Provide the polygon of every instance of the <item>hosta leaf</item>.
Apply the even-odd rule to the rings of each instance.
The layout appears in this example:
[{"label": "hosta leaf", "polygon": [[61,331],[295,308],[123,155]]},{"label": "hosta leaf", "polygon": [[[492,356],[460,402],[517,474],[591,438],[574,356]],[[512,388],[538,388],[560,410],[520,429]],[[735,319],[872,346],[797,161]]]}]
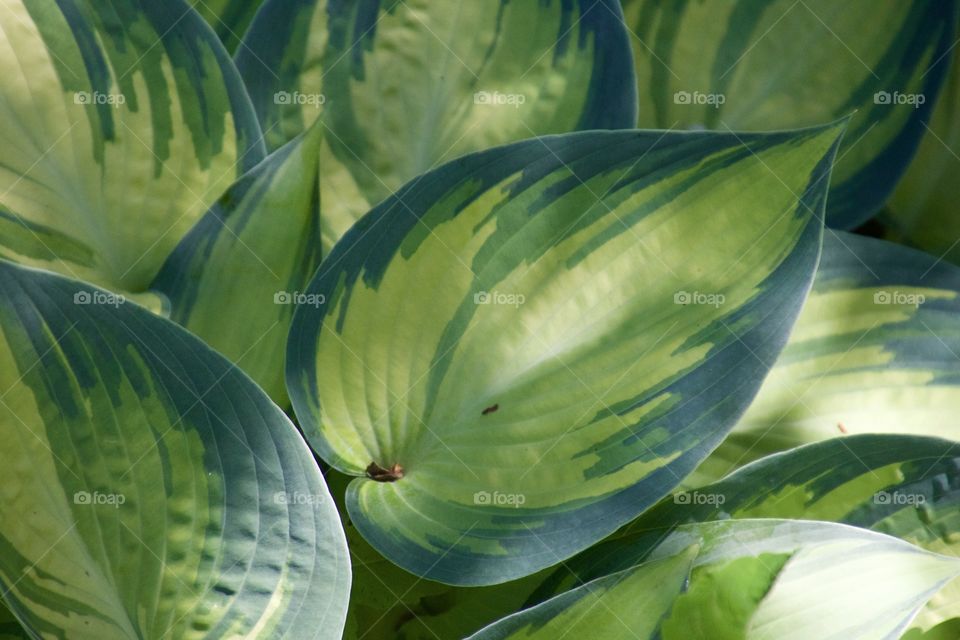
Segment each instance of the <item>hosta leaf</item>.
[{"label": "hosta leaf", "polygon": [[[309,303],[302,293],[320,261],[319,200],[319,151],[322,129],[318,125],[274,153],[230,188],[172,253],[153,286],[169,298],[171,318],[191,330],[250,374],[278,403],[287,404],[283,375],[283,349],[295,305]],[[233,317],[243,321],[224,320]]]},{"label": "hosta leaf", "polygon": [[[346,546],[336,510],[310,451],[282,412],[237,369],[178,326],[88,285],[0,261],[0,426],[5,447],[0,506],[0,587],[7,604],[38,637],[101,638],[340,638],[350,579]],[[84,295],[102,304],[75,304]]]},{"label": "hosta leaf", "polygon": [[890,194],[920,141],[948,66],[948,51],[954,46],[957,5],[956,1],[898,0],[858,0],[840,3],[829,0],[780,0],[721,2],[677,2],[673,0],[623,0],[626,21],[632,30],[640,100],[639,127],[766,130],[815,125],[856,111],[839,154],[829,199],[827,223],[834,227],[852,228],[876,212]]},{"label": "hosta leaf", "polygon": [[406,640],[425,640],[429,638],[460,638],[518,610],[523,604],[536,584],[528,584],[523,580],[485,587],[456,587],[422,579],[400,568],[385,558],[369,545],[351,525],[345,524],[353,571],[350,604],[344,634],[345,640],[393,640],[400,637]]},{"label": "hosta leaf", "polygon": [[143,292],[174,245],[235,179],[263,158],[259,127],[240,78],[219,41],[184,0],[112,0],[1,0],[0,11],[0,157],[0,257],[100,284],[115,290]]},{"label": "hosta leaf", "polygon": [[261,0],[191,0],[191,4],[198,13],[209,23],[223,43],[228,52],[233,52],[237,49],[244,34],[261,4]]},{"label": "hosta leaf", "polygon": [[892,197],[883,220],[891,229],[895,238],[930,252],[939,257],[943,256],[955,264],[960,264],[960,212],[957,207],[960,200],[960,97],[960,66],[954,54],[949,79],[937,104],[931,121],[915,157]]},{"label": "hosta leaf", "polygon": [[692,562],[698,551],[694,545],[681,553],[649,563],[634,570],[603,578],[558,596],[533,609],[514,614],[470,637],[470,640],[506,640],[511,638],[538,639],[545,640],[564,636],[604,638],[654,638],[661,617],[669,612],[674,601],[681,593],[689,576]]},{"label": "hosta leaf", "polygon": [[[618,629],[620,636],[654,640],[807,640],[814,638],[897,639],[921,605],[946,581],[960,574],[960,559],[929,553],[895,538],[839,524],[788,520],[737,520],[680,526],[640,559],[628,552],[610,564],[623,568],[495,624],[470,639],[556,638],[573,624],[582,629]],[[690,558],[694,554],[688,584],[676,595],[678,571]],[[661,589],[674,596],[665,607]],[[652,600],[656,603],[649,610],[639,604]]]},{"label": "hosta leaf", "polygon": [[387,558],[421,576],[454,584],[490,584],[529,574],[597,541],[669,491],[714,447],[745,408],[782,345],[809,286],[820,243],[820,216],[840,124],[824,128],[760,135],[647,132],[591,132],[533,139],[461,158],[412,182],[363,218],[325,260],[307,292],[326,301],[320,307],[298,307],[287,352],[287,386],[301,426],[316,450],[338,470],[367,477],[351,482],[346,503],[356,528]]},{"label": "hosta leaf", "polygon": [[[725,518],[800,518],[838,521],[896,536],[931,551],[950,556],[960,556],[960,450],[954,442],[934,438],[884,434],[865,434],[808,445],[760,460],[715,483],[666,499],[602,544],[567,562],[574,574],[592,575],[610,559],[619,564],[621,555],[637,547],[637,540],[649,540],[652,532],[663,535],[679,525]],[[960,582],[954,581],[931,600],[914,625],[926,628],[960,615]],[[553,578],[569,582],[570,570],[558,570]]]},{"label": "hosta leaf", "polygon": [[341,515],[351,555],[352,579],[349,608],[343,636],[345,640],[435,640],[439,638],[463,638],[489,624],[521,609],[532,592],[544,578],[538,574],[504,584],[480,587],[457,587],[424,579],[405,571],[382,556],[354,528],[341,500],[351,477],[328,468],[325,476]]},{"label": "hosta leaf", "polygon": [[843,435],[872,432],[902,432],[960,439],[956,411],[960,398],[960,269],[922,253],[887,242],[839,232],[825,235],[823,255],[814,286],[788,342],[749,410],[717,451],[698,470],[692,484],[716,479],[751,460],[805,443]]},{"label": "hosta leaf", "polygon": [[326,129],[323,171],[325,249],[338,239],[357,218],[411,179],[459,155],[534,136],[583,129],[634,127],[636,116],[636,89],[627,34],[617,0],[544,0],[539,2],[395,0],[267,0],[237,54],[237,64],[246,82],[270,146],[275,148],[298,134],[322,114]]}]

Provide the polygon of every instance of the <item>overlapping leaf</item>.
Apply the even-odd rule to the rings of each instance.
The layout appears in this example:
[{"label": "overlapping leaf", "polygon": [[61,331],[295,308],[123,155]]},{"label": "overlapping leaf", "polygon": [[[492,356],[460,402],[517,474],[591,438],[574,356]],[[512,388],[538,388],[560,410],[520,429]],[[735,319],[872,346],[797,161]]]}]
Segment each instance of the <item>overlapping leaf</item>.
[{"label": "overlapping leaf", "polygon": [[319,301],[305,297],[303,290],[320,261],[320,216],[319,151],[322,131],[318,124],[277,151],[231,187],[175,249],[152,286],[168,298],[171,318],[192,331],[251,375],[269,395],[282,405],[287,404],[283,375],[283,351],[293,310],[298,304],[315,304]]},{"label": "overlapping leaf", "polygon": [[[466,618],[471,610],[485,613],[487,622],[494,622],[493,614],[508,615],[519,599],[526,608],[641,560],[671,531],[681,525],[730,518],[805,518],[837,521],[896,536],[935,553],[956,556],[960,494],[960,448],[950,441],[916,436],[867,434],[826,441],[760,460],[717,483],[671,496],[603,542],[568,560],[563,565],[496,588],[451,589],[431,594],[437,610],[416,613],[425,631],[409,637],[426,638],[451,628],[449,620]],[[950,630],[958,628],[956,588],[960,586],[956,580],[941,589],[920,613],[905,638],[912,640],[951,640]],[[501,602],[499,590],[509,586],[509,605]],[[410,624],[398,627],[405,634],[418,627]],[[392,637],[371,630],[367,637],[379,638]]]},{"label": "overlapping leaf", "polygon": [[547,0],[540,2],[380,0],[267,0],[237,53],[237,64],[248,87],[270,147],[279,147],[322,116],[326,129],[323,168],[325,251],[361,216],[409,180],[461,154],[539,135],[585,129],[634,127],[636,116],[636,90],[627,32],[617,0]]},{"label": "overlapping leaf", "polygon": [[288,389],[301,425],[316,450],[338,470],[395,482],[355,479],[347,491],[347,505],[356,528],[386,557],[417,574],[452,584],[489,584],[532,573],[599,540],[664,495],[714,447],[745,408],[782,345],[808,288],[819,249],[822,209],[839,125],[819,129],[745,136],[708,133],[598,132],[539,138],[461,158],[409,184],[362,219],[325,260],[307,292],[326,300],[319,308],[301,306],[295,314],[287,355]]},{"label": "overlapping leaf", "polygon": [[887,242],[839,232],[825,235],[823,255],[814,286],[787,344],[750,408],[727,439],[689,481],[694,484],[717,479],[738,466],[768,454],[826,438],[869,432],[907,433],[960,439],[960,427],[955,416],[960,396],[960,269],[928,255]]},{"label": "overlapping leaf", "polygon": [[[159,7],[128,1],[114,7],[88,2],[63,4],[32,0],[1,15],[7,46],[16,49],[25,69],[56,76],[59,82],[43,85],[24,74],[22,88],[12,81],[0,95],[9,110],[1,132],[11,143],[4,152],[9,190],[0,200],[0,256],[106,286],[175,319],[244,368],[278,402],[285,403],[282,350],[294,302],[320,259],[319,168],[321,133],[316,126],[264,160],[258,124],[243,86],[227,54],[194,12],[179,0]],[[64,135],[44,151],[47,134]],[[38,52],[27,60],[23,49],[36,45]],[[91,37],[98,45],[80,58]],[[77,70],[57,64],[72,59]],[[36,114],[33,103],[45,104]]]},{"label": "overlapping leaf", "polygon": [[352,478],[331,470],[325,470],[325,477],[340,511],[351,555],[352,578],[349,608],[343,636],[345,640],[423,640],[441,638],[463,638],[489,624],[521,609],[545,576],[538,574],[503,584],[480,587],[461,587],[448,585],[421,578],[404,570],[385,558],[363,539],[352,524],[341,500]]},{"label": "overlapping leaf", "polygon": [[246,30],[250,24],[261,3],[261,0],[191,0],[192,6],[212,27],[228,51],[232,53],[237,49]]},{"label": "overlapping leaf", "polygon": [[264,157],[260,130],[240,78],[219,41],[184,0],[92,2],[83,0],[3,0],[0,21],[0,156],[0,257],[128,292],[143,292],[172,248],[226,188]]},{"label": "overlapping leaf", "polygon": [[623,0],[626,20],[634,35],[633,48],[639,85],[641,127],[764,130],[816,125],[856,111],[841,150],[829,198],[827,224],[848,229],[868,218],[882,206],[909,162],[924,131],[949,63],[948,52],[954,45],[958,3],[951,1],[858,0],[840,3],[829,0],[773,0],[717,2],[677,2],[673,0]]},{"label": "overlapping leaf", "polygon": [[[960,525],[960,444],[936,438],[883,434],[867,434],[813,444],[760,460],[715,483],[668,498],[600,545],[568,561],[567,566],[546,579],[535,600],[622,566],[625,557],[638,559],[644,556],[648,547],[677,526],[725,518],[802,518],[837,521],[896,536],[930,551],[949,556],[960,555],[960,542],[956,535]],[[914,623],[918,631],[943,624],[955,624],[960,612],[960,583],[954,582],[936,594]]]},{"label": "overlapping leaf", "polygon": [[510,638],[547,639],[569,634],[575,637],[589,637],[604,638],[629,637],[640,639],[656,637],[660,620],[669,613],[674,602],[681,594],[689,577],[693,561],[697,554],[697,547],[693,545],[680,553],[616,575],[599,579],[589,584],[556,597],[534,608],[510,616],[471,636],[470,640],[506,640]]},{"label": "overlapping leaf", "polygon": [[350,580],[347,550],[335,508],[309,449],[280,410],[237,369],[182,329],[104,290],[0,261],[0,430],[4,444],[0,507],[0,584],[4,599],[36,637],[160,638],[265,637],[274,638],[340,638]]},{"label": "overlapping leaf", "polygon": [[585,635],[598,629],[601,637],[631,637],[654,640],[807,640],[811,638],[897,639],[920,607],[942,584],[960,574],[959,559],[926,552],[895,538],[839,524],[788,520],[736,520],[680,526],[648,552],[645,564],[638,564],[630,552],[611,563],[623,568],[499,622],[472,636],[471,640],[505,640],[509,638],[555,638],[573,628]]},{"label": "overlapping leaf", "polygon": [[960,65],[954,53],[949,79],[935,109],[932,119],[911,165],[894,192],[883,220],[891,228],[893,237],[960,265],[960,172]]}]

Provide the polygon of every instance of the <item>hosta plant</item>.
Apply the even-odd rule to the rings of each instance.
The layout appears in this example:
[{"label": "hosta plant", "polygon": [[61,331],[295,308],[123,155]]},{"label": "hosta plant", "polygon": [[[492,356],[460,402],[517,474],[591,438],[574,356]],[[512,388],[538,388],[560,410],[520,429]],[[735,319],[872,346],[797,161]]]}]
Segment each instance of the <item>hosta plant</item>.
[{"label": "hosta plant", "polygon": [[955,260],[956,104],[958,0],[849,2],[594,0],[0,0],[0,499],[0,638],[385,638],[881,639],[942,640],[960,638],[960,469],[956,412],[960,395],[960,275]]}]

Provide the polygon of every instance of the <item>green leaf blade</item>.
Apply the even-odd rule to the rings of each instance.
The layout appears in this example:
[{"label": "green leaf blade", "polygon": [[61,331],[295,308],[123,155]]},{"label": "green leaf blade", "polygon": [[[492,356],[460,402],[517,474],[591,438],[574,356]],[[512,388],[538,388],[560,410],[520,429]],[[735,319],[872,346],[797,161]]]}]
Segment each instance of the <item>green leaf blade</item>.
[{"label": "green leaf blade", "polygon": [[826,234],[822,261],[812,291],[787,344],[752,405],[729,437],[690,481],[695,484],[716,479],[750,461],[771,453],[822,439],[862,433],[906,433],[920,435],[959,437],[954,413],[958,398],[957,356],[960,346],[956,319],[960,309],[960,272],[955,266],[918,251],[879,240],[839,232]]},{"label": "green leaf blade", "polygon": [[[462,158],[420,178],[372,211],[334,249],[307,290],[327,301],[321,308],[297,310],[287,350],[288,392],[310,444],[332,465],[353,476],[399,464],[403,477],[394,482],[353,481],[346,498],[353,523],[382,554],[415,573],[453,584],[489,584],[532,573],[596,541],[675,486],[716,444],[745,407],[783,341],[809,285],[820,242],[822,205],[838,127],[764,136],[596,132],[536,139]],[[648,249],[682,243],[699,245],[703,260]],[[727,385],[716,385],[717,371],[736,371]],[[704,305],[698,291],[724,297]]]},{"label": "green leaf blade", "polygon": [[234,180],[260,161],[264,153],[260,129],[241,79],[223,47],[200,17],[182,0],[159,3],[128,0],[112,4],[85,1],[59,3],[48,0],[20,0],[7,4],[0,20],[4,35],[1,71],[7,79],[0,94],[6,116],[0,122],[0,257],[126,292],[143,292],[176,242]]},{"label": "green leaf blade", "polygon": [[[891,535],[938,554],[956,557],[960,543],[956,535],[960,489],[960,467],[954,442],[937,438],[894,434],[863,434],[819,442],[757,460],[719,481],[667,498],[608,540],[568,561],[566,568],[545,579],[533,597],[536,602],[564,587],[578,584],[577,579],[590,579],[643,558],[666,534],[683,525],[722,519],[782,518],[813,519],[843,523]],[[919,630],[960,618],[956,594],[960,584],[954,581],[932,597],[912,625]]]},{"label": "green leaf blade", "polygon": [[[317,303],[304,297],[304,291],[321,258],[319,152],[322,136],[318,125],[275,152],[232,186],[174,250],[151,287],[167,297],[170,317],[244,369],[280,406],[288,406],[284,381],[283,351],[293,311],[298,304]],[[225,323],[225,316],[237,319]]]},{"label": "green leaf blade", "polygon": [[284,415],[241,372],[179,327],[106,292],[49,274],[0,262],[3,301],[0,305],[0,380],[7,391],[0,409],[0,424],[8,450],[0,545],[0,575],[4,596],[22,623],[37,633],[77,637],[223,637],[227,636],[302,637],[306,633],[336,638],[343,624],[350,578],[345,540],[334,505],[309,450]]},{"label": "green leaf blade", "polygon": [[[512,638],[546,639],[567,633],[597,637],[615,637],[626,634],[636,638],[654,638],[660,616],[668,615],[674,600],[683,592],[697,549],[695,545],[674,556],[654,561],[639,571],[630,571],[591,583],[590,588],[572,590],[545,603],[535,611],[520,611],[470,636],[470,640],[508,640]],[[597,616],[594,612],[597,607],[615,614],[608,616]]]},{"label": "green leaf blade", "polygon": [[[643,563],[625,557],[613,564],[623,567],[614,573],[602,573],[598,578],[494,624],[471,637],[475,640],[523,638],[525,629],[557,634],[563,630],[563,616],[577,616],[576,624],[584,628],[611,626],[619,620],[639,618],[640,638],[668,640],[730,638],[749,640],[801,640],[815,637],[898,638],[918,609],[937,589],[960,573],[959,560],[926,552],[895,538],[833,523],[770,519],[718,521],[682,526],[653,542]],[[647,612],[636,606],[642,598],[656,597],[659,586],[648,585],[668,560],[677,568],[693,564],[681,593],[675,594],[668,580],[665,586],[673,601]],[[619,584],[633,590],[631,598],[614,590]]]},{"label": "green leaf blade", "polygon": [[252,21],[260,5],[260,0],[192,0],[191,4],[194,8],[212,27],[229,53],[233,54],[239,46],[245,32]]},{"label": "green leaf blade", "polygon": [[322,165],[325,206],[324,252],[329,249],[357,219],[408,181],[457,156],[529,137],[579,130],[634,127],[636,119],[636,90],[628,39],[619,5],[615,0],[550,1],[533,3],[392,1],[328,2],[321,0],[270,0],[264,4],[236,58],[271,147],[275,149],[320,119],[326,131]]},{"label": "green leaf blade", "polygon": [[834,228],[852,229],[875,214],[889,197],[920,143],[944,80],[954,42],[959,5],[955,2],[874,2],[866,0],[839,5],[828,0],[752,2],[673,2],[669,0],[628,0],[623,3],[626,20],[635,37],[633,45],[640,94],[639,127],[757,131],[810,126],[851,114],[850,127],[840,151],[828,205],[827,224]]},{"label": "green leaf blade", "polygon": [[960,181],[955,180],[960,162],[957,152],[960,146],[960,71],[955,50],[950,61],[949,77],[919,148],[906,173],[900,181],[881,218],[888,226],[888,235],[897,240],[916,247],[956,264],[960,264],[960,256],[955,241],[960,235],[960,222],[955,214],[957,201],[960,196]]}]

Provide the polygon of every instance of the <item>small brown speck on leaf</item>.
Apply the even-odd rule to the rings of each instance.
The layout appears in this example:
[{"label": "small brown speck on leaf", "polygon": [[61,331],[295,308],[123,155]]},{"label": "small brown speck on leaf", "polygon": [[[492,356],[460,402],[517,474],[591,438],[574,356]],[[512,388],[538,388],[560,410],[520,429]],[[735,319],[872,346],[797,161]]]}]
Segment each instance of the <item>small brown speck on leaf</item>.
[{"label": "small brown speck on leaf", "polygon": [[842,422],[838,422],[837,425],[838,430],[843,434],[848,434],[848,432]]},{"label": "small brown speck on leaf", "polygon": [[486,408],[482,411],[482,415],[487,415],[491,413],[496,412],[499,408],[499,404],[495,404],[491,406]]},{"label": "small brown speck on leaf", "polygon": [[379,482],[393,482],[398,480],[404,476],[404,471],[402,466],[398,463],[394,463],[391,467],[387,468],[382,467],[375,462],[371,462],[366,469],[366,473],[369,478]]}]

